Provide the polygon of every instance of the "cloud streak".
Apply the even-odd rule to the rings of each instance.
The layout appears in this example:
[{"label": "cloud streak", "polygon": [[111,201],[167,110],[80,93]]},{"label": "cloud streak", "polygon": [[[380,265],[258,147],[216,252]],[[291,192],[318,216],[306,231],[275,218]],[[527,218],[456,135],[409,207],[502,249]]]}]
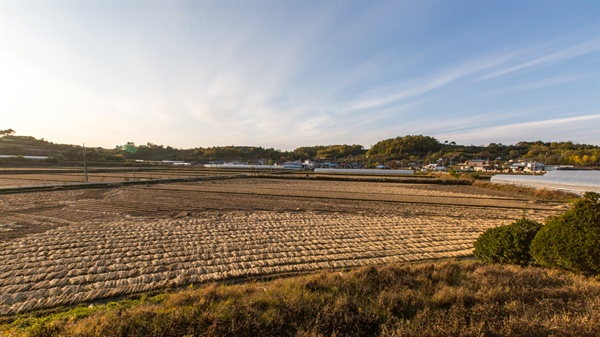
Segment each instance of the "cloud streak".
[{"label": "cloud streak", "polygon": [[[541,48],[532,48],[527,51],[513,52],[475,59],[454,67],[428,76],[399,83],[394,86],[387,86],[365,93],[365,95],[341,108],[339,112],[348,112],[358,110],[374,109],[414,98],[458,81],[463,80],[474,83],[490,80],[505,76],[534,67],[541,67],[594,52],[598,52],[599,48],[597,41],[590,41],[570,46],[546,56],[540,57],[533,57],[534,51]],[[558,84],[564,82],[577,79],[577,77],[564,75],[530,88],[538,88],[544,85]],[[525,58],[529,60],[521,62],[517,60]],[[528,89],[523,85],[521,89]]]},{"label": "cloud streak", "polygon": [[[600,133],[600,129],[588,129],[589,123],[597,123],[600,118],[600,115],[584,115],[584,116],[550,119],[536,121],[495,126],[486,126],[474,128],[470,130],[457,133],[448,133],[443,135],[447,138],[474,144],[485,144],[489,143],[491,139],[497,142],[514,143],[521,140],[526,141],[542,140],[549,141],[573,141],[578,142],[588,137],[595,132],[596,134]],[[555,135],[552,139],[547,139],[549,130]]]},{"label": "cloud streak", "polygon": [[538,67],[555,63],[598,51],[599,49],[597,40],[590,40],[579,44],[567,47],[567,48],[539,57],[527,57],[526,60],[513,65],[494,71],[483,76],[480,80],[488,80],[503,76],[517,72],[526,70],[534,67]]}]

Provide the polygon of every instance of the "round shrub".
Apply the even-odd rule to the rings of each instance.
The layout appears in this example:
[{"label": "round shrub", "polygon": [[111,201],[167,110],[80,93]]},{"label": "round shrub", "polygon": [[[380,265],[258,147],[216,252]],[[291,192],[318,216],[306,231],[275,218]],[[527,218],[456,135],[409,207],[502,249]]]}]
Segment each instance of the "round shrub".
[{"label": "round shrub", "polygon": [[531,260],[531,256],[529,252],[531,242],[542,226],[540,223],[524,218],[509,225],[489,229],[480,235],[474,245],[475,249],[474,253],[477,258],[486,263],[501,263],[523,265],[527,265]]},{"label": "round shrub", "polygon": [[531,247],[531,253],[536,263],[549,267],[560,268],[577,272],[600,274],[600,194],[588,191],[571,209],[560,216],[552,219],[542,228],[533,241]]}]

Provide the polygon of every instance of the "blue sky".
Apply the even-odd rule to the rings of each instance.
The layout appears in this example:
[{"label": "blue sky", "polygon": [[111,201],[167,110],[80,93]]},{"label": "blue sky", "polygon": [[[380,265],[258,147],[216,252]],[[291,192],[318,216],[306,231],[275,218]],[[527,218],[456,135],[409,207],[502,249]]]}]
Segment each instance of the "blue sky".
[{"label": "blue sky", "polygon": [[523,140],[568,141],[600,145],[600,4],[595,1],[464,1],[376,1],[232,1],[228,2],[144,1],[1,1],[0,86],[0,129],[13,128],[20,135],[30,135],[59,143],[82,144],[110,148],[128,141],[143,144],[149,142],[183,148],[225,145],[251,145],[290,150],[300,146],[336,144],[361,144],[368,148],[380,140],[410,134],[422,134],[462,144],[486,145],[492,142],[510,144]]}]

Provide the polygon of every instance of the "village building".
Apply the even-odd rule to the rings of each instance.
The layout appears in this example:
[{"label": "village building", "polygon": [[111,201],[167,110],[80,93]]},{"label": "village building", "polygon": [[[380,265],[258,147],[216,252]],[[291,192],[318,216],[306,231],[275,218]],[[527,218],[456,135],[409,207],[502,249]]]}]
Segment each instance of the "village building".
[{"label": "village building", "polygon": [[476,171],[478,172],[489,171],[493,169],[488,160],[480,159],[473,159],[467,161],[463,164],[461,164],[460,169],[466,171]]},{"label": "village building", "polygon": [[517,162],[510,163],[502,168],[506,172],[538,172],[545,171],[545,164],[535,161],[531,162],[523,161],[515,161]]}]

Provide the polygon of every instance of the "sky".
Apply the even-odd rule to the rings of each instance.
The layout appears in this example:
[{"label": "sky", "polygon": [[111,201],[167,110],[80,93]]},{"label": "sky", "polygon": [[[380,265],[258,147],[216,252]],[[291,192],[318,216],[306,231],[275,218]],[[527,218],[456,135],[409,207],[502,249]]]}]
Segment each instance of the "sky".
[{"label": "sky", "polygon": [[130,141],[139,145],[151,143],[180,148],[243,145],[289,150],[302,146],[341,144],[361,144],[368,148],[383,139],[420,134],[463,145],[514,144],[520,141],[564,141],[600,145],[600,2],[594,1],[88,1],[0,1],[0,130],[13,128],[17,135],[32,136],[60,143],[112,148]]}]

